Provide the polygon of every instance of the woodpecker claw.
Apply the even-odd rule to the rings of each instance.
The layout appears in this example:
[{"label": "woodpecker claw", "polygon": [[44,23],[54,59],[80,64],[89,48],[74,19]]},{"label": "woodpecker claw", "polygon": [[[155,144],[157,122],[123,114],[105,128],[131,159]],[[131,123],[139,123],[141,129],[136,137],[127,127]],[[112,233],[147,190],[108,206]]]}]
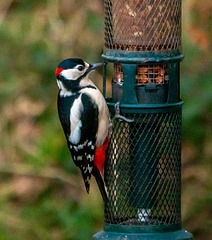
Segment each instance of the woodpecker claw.
[{"label": "woodpecker claw", "polygon": [[129,119],[121,115],[120,114],[120,104],[121,103],[117,102],[114,107],[115,109],[115,116],[114,116],[112,121],[114,122],[115,119],[119,119],[120,121],[124,121],[128,123],[130,123],[134,122],[134,119]]},{"label": "woodpecker claw", "polygon": [[134,122],[134,119],[129,119],[121,115],[117,115],[115,116],[114,116],[113,120],[118,119],[121,121],[124,121],[130,123]]}]

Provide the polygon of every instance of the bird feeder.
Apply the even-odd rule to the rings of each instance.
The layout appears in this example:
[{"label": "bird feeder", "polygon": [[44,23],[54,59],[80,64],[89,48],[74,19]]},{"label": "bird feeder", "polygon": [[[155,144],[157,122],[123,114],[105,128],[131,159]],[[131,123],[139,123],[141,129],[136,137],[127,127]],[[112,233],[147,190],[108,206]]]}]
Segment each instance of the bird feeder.
[{"label": "bird feeder", "polygon": [[104,206],[104,230],[94,235],[93,240],[116,240],[121,239],[125,240],[178,239],[191,240],[193,235],[182,229],[181,222],[181,136],[182,102],[180,98],[180,91],[179,74],[180,62],[183,58],[181,51],[181,0],[104,0],[105,16],[105,48],[102,56],[105,62],[103,92],[106,93],[106,77],[108,64],[112,64],[114,71],[112,82],[112,97],[106,99],[112,118],[118,114],[122,115],[123,119],[116,118],[113,122],[113,131],[107,153],[104,176],[108,194],[108,200]]}]

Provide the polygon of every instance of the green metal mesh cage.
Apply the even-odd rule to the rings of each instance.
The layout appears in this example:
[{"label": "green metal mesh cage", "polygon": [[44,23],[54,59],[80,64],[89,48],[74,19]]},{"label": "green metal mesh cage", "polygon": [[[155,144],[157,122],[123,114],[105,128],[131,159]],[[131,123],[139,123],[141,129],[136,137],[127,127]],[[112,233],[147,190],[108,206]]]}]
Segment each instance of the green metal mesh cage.
[{"label": "green metal mesh cage", "polygon": [[94,235],[93,240],[118,240],[122,239],[137,240],[150,240],[154,239],[161,240],[193,240],[192,235],[181,227],[181,138],[182,102],[180,96],[180,62],[183,58],[181,51],[181,0],[104,0],[105,18],[105,45],[102,57],[105,63],[103,74],[103,93],[106,97],[107,63],[113,63],[114,71],[112,82],[112,98],[106,98],[113,122],[113,130],[108,149],[104,169],[104,179],[109,199],[104,203],[104,230]]},{"label": "green metal mesh cage", "polygon": [[110,49],[134,51],[163,51],[176,49],[180,50],[181,46],[181,0],[108,0],[104,0],[105,10],[105,47]]},{"label": "green metal mesh cage", "polygon": [[181,178],[180,174],[181,162],[181,110],[174,111],[151,113],[143,113],[121,114],[126,117],[134,120],[131,124],[124,121],[116,120],[113,127],[113,132],[107,154],[107,162],[105,168],[105,180],[108,192],[109,200],[105,206],[105,223],[109,224],[138,225],[152,225],[179,224],[181,221],[181,211],[180,196]]}]

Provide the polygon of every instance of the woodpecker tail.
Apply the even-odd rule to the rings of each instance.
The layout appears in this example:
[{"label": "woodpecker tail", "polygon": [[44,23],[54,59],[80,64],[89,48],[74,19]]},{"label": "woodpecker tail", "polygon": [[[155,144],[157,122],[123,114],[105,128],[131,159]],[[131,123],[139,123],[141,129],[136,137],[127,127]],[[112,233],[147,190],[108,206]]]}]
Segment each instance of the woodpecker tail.
[{"label": "woodpecker tail", "polygon": [[104,202],[105,203],[107,202],[108,198],[106,191],[106,189],[105,184],[103,180],[100,172],[97,167],[94,166],[92,173],[95,178],[99,188],[101,194]]},{"label": "woodpecker tail", "polygon": [[87,172],[85,172],[82,168],[81,171],[83,178],[86,190],[89,195],[90,188],[90,184],[91,174]]}]

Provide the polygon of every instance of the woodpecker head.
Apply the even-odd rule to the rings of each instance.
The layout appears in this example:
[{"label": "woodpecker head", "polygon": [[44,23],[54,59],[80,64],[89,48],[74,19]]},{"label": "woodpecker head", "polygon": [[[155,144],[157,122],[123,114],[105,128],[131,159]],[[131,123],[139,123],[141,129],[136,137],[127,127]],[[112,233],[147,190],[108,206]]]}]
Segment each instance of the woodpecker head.
[{"label": "woodpecker head", "polygon": [[79,84],[80,80],[84,79],[90,72],[99,67],[103,65],[103,63],[88,64],[81,59],[75,58],[70,58],[65,60],[64,60],[60,63],[56,69],[56,77],[58,81],[58,84],[59,88],[65,87],[67,89],[71,88],[74,86],[80,85]]}]

